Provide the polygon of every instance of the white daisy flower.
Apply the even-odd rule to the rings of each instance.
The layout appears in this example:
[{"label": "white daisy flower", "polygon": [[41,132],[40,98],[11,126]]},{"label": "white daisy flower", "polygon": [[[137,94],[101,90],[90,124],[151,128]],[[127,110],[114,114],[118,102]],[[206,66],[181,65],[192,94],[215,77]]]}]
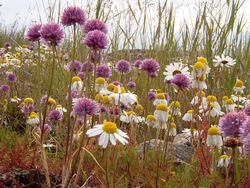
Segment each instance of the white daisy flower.
[{"label": "white daisy flower", "polygon": [[169,113],[175,115],[181,116],[180,107],[181,106],[179,101],[173,101],[172,103],[171,101]]},{"label": "white daisy flower", "polygon": [[17,103],[22,100],[16,96],[14,96],[14,97],[9,100],[14,103]]},{"label": "white daisy flower", "polygon": [[208,129],[207,137],[206,142],[208,146],[217,146],[219,147],[223,145],[223,143],[220,131],[218,127],[214,126],[212,126],[212,127]]},{"label": "white daisy flower", "polygon": [[31,113],[27,120],[27,124],[32,125],[34,125],[39,124],[40,120],[39,122],[39,117],[37,113],[33,112],[31,112]]},{"label": "white daisy flower", "polygon": [[127,139],[129,138],[126,133],[117,128],[117,126],[115,123],[111,122],[104,122],[103,124],[99,124],[94,126],[93,128],[88,130],[85,134],[89,137],[93,137],[99,135],[100,135],[98,142],[98,143],[102,148],[106,148],[109,142],[110,141],[112,145],[116,145],[117,140],[123,144],[124,145],[128,143]]},{"label": "white daisy flower", "polygon": [[176,124],[173,122],[172,122],[169,127],[169,136],[176,136],[177,133],[176,128]]},{"label": "white daisy flower", "polygon": [[229,112],[234,111],[236,106],[237,106],[232,99],[227,99],[225,102],[224,106],[225,106],[227,112]]},{"label": "white daisy flower", "polygon": [[207,85],[205,81],[206,80],[200,80],[192,79],[191,82],[191,86],[192,88],[196,88],[200,90],[206,89],[205,90],[207,89]]},{"label": "white daisy flower", "polygon": [[153,116],[155,115],[147,115],[146,122],[147,125],[151,127],[153,127],[156,121],[155,117]]},{"label": "white daisy flower", "polygon": [[63,106],[59,104],[56,106],[56,110],[58,110],[62,115],[64,115],[62,114],[67,112],[67,109],[63,107],[61,107]]},{"label": "white daisy flower", "polygon": [[153,105],[156,106],[160,104],[168,104],[168,101],[167,101],[164,93],[158,93],[155,100],[154,99]]},{"label": "white daisy flower", "polygon": [[187,113],[185,113],[182,119],[183,120],[187,122],[193,121],[193,110],[188,110]]},{"label": "white daisy flower", "polygon": [[162,73],[165,75],[165,80],[169,80],[173,79],[173,77],[177,74],[183,74],[189,78],[190,76],[189,68],[181,62],[176,62],[172,63],[166,66],[165,70],[166,71]]},{"label": "white daisy flower", "polygon": [[221,155],[218,161],[218,162],[217,166],[220,167],[228,167],[230,160],[230,156],[229,156],[225,154],[223,155]]},{"label": "white daisy flower", "polygon": [[233,89],[236,93],[237,95],[238,93],[243,94],[244,93],[244,89],[246,88],[244,85],[243,81],[238,79],[237,78],[235,85]]},{"label": "white daisy flower", "polygon": [[140,123],[144,121],[144,118],[140,116],[137,116],[135,112],[133,111],[129,111],[127,112],[123,111],[123,113],[120,117],[120,121],[127,123]]},{"label": "white daisy flower", "polygon": [[96,92],[100,92],[101,90],[105,90],[107,86],[107,84],[105,78],[101,77],[97,77],[99,78],[96,78],[95,83],[95,90]]},{"label": "white daisy flower", "polygon": [[71,91],[75,91],[79,93],[81,93],[83,86],[83,82],[80,77],[76,76],[75,76],[72,78]]},{"label": "white daisy flower", "polygon": [[168,118],[168,108],[167,104],[159,104],[158,106],[157,104],[156,110],[154,112],[154,116],[157,121],[162,122],[167,122]]},{"label": "white daisy flower", "polygon": [[220,56],[215,56],[215,59],[213,60],[214,64],[215,67],[219,67],[217,66],[223,67],[227,67],[227,68],[231,67],[236,64],[236,60],[228,56],[225,56],[223,53],[220,58]]},{"label": "white daisy flower", "polygon": [[191,104],[194,105],[201,104],[201,106],[202,106],[206,105],[206,101],[205,92],[201,91],[202,92],[197,92],[195,97],[191,100]]}]

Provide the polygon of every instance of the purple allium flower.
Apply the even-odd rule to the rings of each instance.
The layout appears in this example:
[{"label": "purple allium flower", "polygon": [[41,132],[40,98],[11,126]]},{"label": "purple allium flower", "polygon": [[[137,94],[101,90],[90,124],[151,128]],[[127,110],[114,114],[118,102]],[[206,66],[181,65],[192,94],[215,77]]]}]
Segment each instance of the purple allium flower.
[{"label": "purple allium flower", "polygon": [[246,137],[241,141],[243,141],[244,151],[245,154],[249,154],[250,152],[250,133],[248,133]]},{"label": "purple allium flower", "polygon": [[94,70],[94,63],[89,62],[91,63],[85,62],[84,62],[81,67],[81,71],[80,69],[81,72],[86,72],[87,68],[88,70],[88,72],[93,72]]},{"label": "purple allium flower", "polygon": [[97,30],[93,30],[95,31],[91,31],[87,33],[83,41],[83,43],[87,45],[88,47],[96,49],[106,49],[108,45],[108,39],[106,35],[106,34],[101,31]]},{"label": "purple allium flower", "polygon": [[94,30],[98,30],[104,32],[102,33],[107,33],[108,30],[106,24],[100,20],[98,19],[94,19],[90,20],[87,20],[84,25],[84,29],[83,29],[85,33],[87,33]]},{"label": "purple allium flower", "polygon": [[55,46],[60,44],[64,36],[64,32],[63,31],[60,27],[59,24],[53,23],[49,23],[45,25],[44,24],[41,28],[41,31],[40,31],[42,39],[50,46],[56,45]]},{"label": "purple allium flower", "polygon": [[102,105],[100,107],[100,112],[103,113],[104,113],[108,112],[108,108],[106,106]]},{"label": "purple allium flower", "polygon": [[112,76],[112,72],[110,68],[106,65],[105,64],[101,64],[97,66],[96,69],[96,77],[102,77],[106,79],[106,80],[110,78]]},{"label": "purple allium flower", "polygon": [[[43,131],[41,131],[45,134],[49,134],[52,130],[51,126],[48,124],[44,124]],[[42,126],[41,125],[41,127],[42,127]],[[41,128],[40,127],[40,129],[41,129]]]},{"label": "purple allium flower", "polygon": [[99,63],[101,63],[102,59],[102,55],[101,51],[96,51],[96,52],[93,50],[91,50],[90,57],[90,61],[94,63],[94,62]]},{"label": "purple allium flower", "polygon": [[66,26],[70,26],[75,24],[84,25],[86,18],[84,10],[79,7],[74,6],[70,6],[66,8],[63,13],[61,19],[61,23]]},{"label": "purple allium flower", "polygon": [[117,107],[113,107],[115,108],[110,108],[109,113],[111,115],[119,115],[120,113],[119,108]]},{"label": "purple allium flower", "polygon": [[246,119],[247,116],[242,112],[238,112],[232,111],[234,112],[230,112],[224,115],[224,117],[220,118],[219,122],[219,126],[222,132],[225,137],[231,136],[234,137],[239,137],[240,131],[240,129],[243,123]]},{"label": "purple allium flower", "polygon": [[52,110],[49,114],[49,120],[52,121],[60,121],[62,118],[62,113],[58,110]]},{"label": "purple allium flower", "polygon": [[138,68],[140,68],[140,67],[143,62],[142,60],[137,60],[134,62],[134,66]]},{"label": "purple allium flower", "polygon": [[240,136],[241,140],[244,140],[250,132],[250,117],[247,117],[246,120],[245,120],[240,128]]},{"label": "purple allium flower", "polygon": [[6,78],[7,81],[10,82],[16,82],[17,80],[17,79],[16,75],[12,72],[8,72]]},{"label": "purple allium flower", "polygon": [[132,89],[136,88],[136,83],[133,81],[129,81],[127,85],[128,87]]},{"label": "purple allium flower", "polygon": [[27,49],[31,50],[32,52],[34,49],[34,47],[30,45],[27,45]]},{"label": "purple allium flower", "polygon": [[165,99],[169,102],[170,101],[170,97],[168,93],[164,93],[165,97]]},{"label": "purple allium flower", "polygon": [[130,62],[129,62],[125,60],[119,60],[116,64],[116,68],[115,66],[116,72],[123,74],[129,73],[132,69],[131,66]]},{"label": "purple allium flower", "polygon": [[247,116],[250,116],[250,105],[249,105],[245,107],[244,112]]},{"label": "purple allium flower", "polygon": [[171,83],[175,85],[179,88],[182,89],[186,89],[188,88],[190,84],[190,80],[189,79],[186,75],[182,74],[176,74],[171,81]]},{"label": "purple allium flower", "polygon": [[35,106],[33,104],[29,105],[25,104],[21,109],[21,112],[26,114],[30,114],[29,113],[34,111],[35,110]]},{"label": "purple allium flower", "polygon": [[[82,64],[81,63],[80,61],[75,60],[74,63],[73,67],[73,71],[80,71],[81,69]],[[69,72],[72,67],[72,62],[69,62],[67,66],[67,69]]]},{"label": "purple allium flower", "polygon": [[78,72],[77,76],[78,76],[82,79],[80,80],[84,80],[85,76],[85,72]]},{"label": "purple allium flower", "polygon": [[77,91],[71,91],[71,97],[72,99],[80,97],[79,96],[79,95]]},{"label": "purple allium flower", "polygon": [[156,92],[150,91],[149,90],[147,97],[148,100],[150,101],[154,101],[156,98]]},{"label": "purple allium flower", "polygon": [[148,74],[150,74],[158,72],[158,71],[160,67],[158,62],[153,59],[147,59],[143,60],[143,62],[140,67],[141,69],[142,70],[148,72]]},{"label": "purple allium flower", "polygon": [[6,93],[9,92],[10,88],[8,85],[1,85],[0,88],[0,90]]},{"label": "purple allium flower", "polygon": [[10,49],[11,48],[11,44],[9,42],[5,42],[4,45],[4,46],[6,49]]},{"label": "purple allium flower", "polygon": [[116,80],[112,82],[114,85],[119,86],[117,85],[123,86],[123,84]]},{"label": "purple allium flower", "polygon": [[47,99],[47,95],[43,95],[45,96],[42,96],[40,103],[41,105],[45,105]]},{"label": "purple allium flower", "polygon": [[82,116],[85,117],[87,115],[96,115],[98,112],[98,106],[96,102],[90,99],[86,98],[80,98],[76,100],[74,104],[73,109],[74,114],[78,116]]},{"label": "purple allium flower", "polygon": [[31,26],[28,30],[26,37],[29,41],[36,42],[34,41],[39,41],[41,37],[40,31],[42,26],[42,24],[35,24]]},{"label": "purple allium flower", "polygon": [[158,73],[156,72],[153,72],[149,73],[149,76],[152,78],[154,78],[158,76]]}]

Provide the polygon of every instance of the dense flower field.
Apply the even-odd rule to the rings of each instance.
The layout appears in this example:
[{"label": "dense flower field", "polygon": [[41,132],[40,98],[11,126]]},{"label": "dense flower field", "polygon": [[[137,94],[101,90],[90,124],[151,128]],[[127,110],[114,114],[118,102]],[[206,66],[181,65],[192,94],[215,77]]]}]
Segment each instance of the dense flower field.
[{"label": "dense flower field", "polygon": [[[25,33],[26,44],[15,46],[7,43],[0,50],[0,67],[1,71],[0,92],[0,187],[21,187],[25,185],[37,187],[191,187],[250,187],[250,95],[247,82],[241,73],[240,62],[232,55],[223,52],[207,58],[207,53],[200,53],[194,58],[181,59],[168,63],[160,62],[156,56],[141,50],[135,57],[112,59],[106,51],[113,42],[108,36],[108,24],[97,18],[88,17],[82,8],[75,6],[69,6],[62,12],[59,23],[53,22],[31,25]],[[70,36],[68,48],[63,41],[66,35]]]}]

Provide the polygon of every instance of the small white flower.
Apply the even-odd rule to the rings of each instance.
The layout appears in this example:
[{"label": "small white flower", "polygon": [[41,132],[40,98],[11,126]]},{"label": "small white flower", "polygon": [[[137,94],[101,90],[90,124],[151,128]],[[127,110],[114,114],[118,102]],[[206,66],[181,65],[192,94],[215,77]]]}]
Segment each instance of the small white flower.
[{"label": "small white flower", "polygon": [[207,137],[206,142],[208,146],[217,146],[219,147],[223,145],[223,143],[221,135],[219,128],[215,127],[217,126],[212,126],[212,127],[208,129],[208,133]]},{"label": "small white flower", "polygon": [[215,56],[215,59],[213,60],[214,64],[215,67],[219,67],[217,66],[223,67],[227,67],[227,68],[231,67],[236,64],[236,60],[228,56],[225,57],[223,53],[220,58],[220,56]]},{"label": "small white flower", "polygon": [[39,122],[39,117],[37,113],[33,112],[31,112],[31,113],[27,120],[27,124],[32,125],[34,125],[39,124],[40,120]]},{"label": "small white flower", "polygon": [[140,123],[144,121],[144,118],[140,116],[137,116],[135,112],[131,111],[127,112],[124,111],[122,115],[121,114],[120,119],[122,122],[129,123]]},{"label": "small white flower", "polygon": [[218,159],[218,163],[217,166],[220,167],[228,167],[230,160],[230,156],[226,155],[221,155],[219,161]]},{"label": "small white flower", "polygon": [[165,75],[165,80],[169,80],[173,79],[173,77],[177,74],[183,74],[189,78],[190,77],[189,68],[181,62],[176,62],[172,63],[166,66],[165,70],[166,71],[162,73]]}]

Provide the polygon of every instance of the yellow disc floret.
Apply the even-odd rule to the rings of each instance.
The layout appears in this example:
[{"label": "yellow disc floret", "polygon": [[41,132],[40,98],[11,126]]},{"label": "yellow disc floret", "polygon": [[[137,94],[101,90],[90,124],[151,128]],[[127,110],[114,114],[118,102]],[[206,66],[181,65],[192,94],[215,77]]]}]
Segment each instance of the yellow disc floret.
[{"label": "yellow disc floret", "polygon": [[105,78],[101,77],[97,77],[99,78],[96,78],[95,83],[101,85],[105,83],[106,82]]},{"label": "yellow disc floret", "polygon": [[48,100],[48,104],[51,105],[56,105],[56,100],[50,97]]},{"label": "yellow disc floret", "polygon": [[156,108],[156,109],[162,111],[166,111],[164,112],[168,111],[168,105],[166,104],[158,104]]},{"label": "yellow disc floret", "polygon": [[133,111],[128,111],[127,114],[129,116],[131,115],[134,116],[137,114]]},{"label": "yellow disc floret", "polygon": [[235,85],[235,87],[239,87],[240,88],[244,86],[242,85],[244,85],[242,80],[237,79]]},{"label": "yellow disc floret", "polygon": [[194,110],[190,109],[192,110],[188,110],[187,113],[192,114],[193,114]]},{"label": "yellow disc floret", "polygon": [[208,63],[206,58],[201,56],[202,57],[198,57],[197,61],[201,62],[205,64],[207,64]]},{"label": "yellow disc floret", "polygon": [[103,101],[103,95],[99,94],[96,94],[95,99],[97,101]]},{"label": "yellow disc floret", "polygon": [[159,99],[165,99],[165,94],[163,93],[158,93],[156,98]]},{"label": "yellow disc floret", "polygon": [[81,78],[79,76],[76,76],[72,77],[72,82],[81,81]]},{"label": "yellow disc floret", "polygon": [[203,63],[199,61],[197,61],[194,65],[194,69],[205,69],[205,67]]},{"label": "yellow disc floret", "polygon": [[173,121],[170,125],[170,128],[176,128],[176,125]]},{"label": "yellow disc floret", "polygon": [[109,91],[113,91],[116,86],[117,85],[112,84],[114,83],[109,83],[111,84],[108,84],[107,88]]},{"label": "yellow disc floret", "polygon": [[103,128],[103,132],[104,131],[107,133],[112,134],[117,132],[117,125],[115,123],[111,122],[105,122],[103,125],[102,130]]},{"label": "yellow disc floret", "polygon": [[137,113],[141,113],[144,109],[142,105],[141,104],[137,104],[135,108],[135,112]]},{"label": "yellow disc floret", "polygon": [[222,99],[224,101],[228,100],[230,98],[227,96],[223,96]]},{"label": "yellow disc floret", "polygon": [[226,102],[227,105],[231,105],[235,103],[234,102],[232,99],[227,99]]},{"label": "yellow disc floret", "polygon": [[147,115],[147,119],[146,117],[147,121],[155,121],[156,120],[154,116],[155,115]]},{"label": "yellow disc floret", "polygon": [[[121,93],[126,93],[126,91],[124,87],[120,87]],[[114,93],[118,93],[118,86],[115,86],[114,90],[113,91]]]},{"label": "yellow disc floret", "polygon": [[218,99],[214,96],[212,95],[208,95],[210,96],[207,96],[206,101],[209,102],[216,102],[217,100]]},{"label": "yellow disc floret", "polygon": [[209,128],[208,131],[208,135],[212,135],[210,136],[216,135],[220,135],[221,134],[219,128],[212,126],[214,127]]},{"label": "yellow disc floret", "polygon": [[34,104],[34,100],[31,98],[25,98],[24,101],[25,104]]},{"label": "yellow disc floret", "polygon": [[31,112],[29,117],[32,119],[37,118],[38,118],[38,114],[35,112]]},{"label": "yellow disc floret", "polygon": [[173,101],[172,103],[171,101],[171,106],[175,107],[176,108],[180,108],[181,106],[180,102],[178,101]]},{"label": "yellow disc floret", "polygon": [[223,155],[222,156],[221,154],[220,159],[227,159],[231,157],[225,154]]}]

